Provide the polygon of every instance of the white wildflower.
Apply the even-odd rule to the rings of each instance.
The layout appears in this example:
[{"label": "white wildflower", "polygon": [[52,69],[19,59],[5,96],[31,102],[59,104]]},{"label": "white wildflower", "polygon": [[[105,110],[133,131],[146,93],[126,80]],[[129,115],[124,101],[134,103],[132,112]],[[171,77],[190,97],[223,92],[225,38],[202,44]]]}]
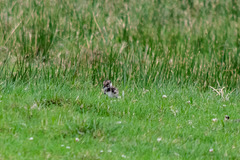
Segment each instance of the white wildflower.
[{"label": "white wildflower", "polygon": [[32,141],[33,139],[33,137],[31,137],[28,139]]},{"label": "white wildflower", "polygon": [[123,155],[120,157],[125,158],[126,158],[126,155]]},{"label": "white wildflower", "polygon": [[70,149],[70,146],[66,146],[66,149]]},{"label": "white wildflower", "polygon": [[213,152],[213,151],[212,147],[210,150],[209,148],[209,152]]},{"label": "white wildflower", "polygon": [[215,118],[211,120],[213,121],[214,122],[215,122],[219,119]]},{"label": "white wildflower", "polygon": [[75,141],[78,142],[79,140],[79,138],[75,138]]},{"label": "white wildflower", "polygon": [[113,150],[109,149],[108,152],[111,153],[112,151]]},{"label": "white wildflower", "polygon": [[160,137],[158,139],[157,137],[157,142],[159,142],[163,139]]},{"label": "white wildflower", "polygon": [[167,96],[165,95],[163,95],[162,98],[167,98]]},{"label": "white wildflower", "polygon": [[192,125],[192,120],[188,120],[188,124],[191,125]]}]

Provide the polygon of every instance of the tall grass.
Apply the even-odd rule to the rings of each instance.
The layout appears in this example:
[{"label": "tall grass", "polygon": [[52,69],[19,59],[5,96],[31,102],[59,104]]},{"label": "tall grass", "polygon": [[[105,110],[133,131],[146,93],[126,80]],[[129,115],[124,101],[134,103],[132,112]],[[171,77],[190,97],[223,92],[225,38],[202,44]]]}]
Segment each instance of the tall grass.
[{"label": "tall grass", "polygon": [[219,85],[231,88],[239,87],[240,75],[240,25],[239,21],[240,11],[240,2],[236,0],[228,1],[223,0],[215,1],[198,0],[194,1],[156,1],[138,0],[128,1],[124,0],[112,1],[103,0],[97,1],[93,0],[57,1],[23,1],[19,0],[15,1],[4,0],[0,2],[1,17],[0,26],[0,63],[1,67],[0,76],[2,80],[13,81],[21,80],[26,81],[33,79],[45,79],[84,80],[89,79],[95,84],[105,79],[111,79],[122,84],[133,83],[144,86],[171,82],[181,84],[194,84],[202,88]]}]

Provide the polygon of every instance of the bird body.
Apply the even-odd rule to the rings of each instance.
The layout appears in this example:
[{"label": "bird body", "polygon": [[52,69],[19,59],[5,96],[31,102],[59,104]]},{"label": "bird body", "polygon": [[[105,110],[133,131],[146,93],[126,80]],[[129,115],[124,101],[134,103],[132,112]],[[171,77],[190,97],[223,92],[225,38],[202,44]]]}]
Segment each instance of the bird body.
[{"label": "bird body", "polygon": [[117,88],[113,86],[112,85],[111,81],[109,80],[105,80],[103,83],[103,90],[105,95],[106,93],[109,97],[114,98],[118,98],[119,92]]}]

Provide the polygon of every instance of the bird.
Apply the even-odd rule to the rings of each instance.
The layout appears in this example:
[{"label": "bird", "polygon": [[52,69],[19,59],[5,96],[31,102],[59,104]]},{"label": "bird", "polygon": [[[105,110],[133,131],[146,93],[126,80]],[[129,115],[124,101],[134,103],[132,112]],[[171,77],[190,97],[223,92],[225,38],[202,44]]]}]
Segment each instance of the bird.
[{"label": "bird", "polygon": [[230,120],[230,117],[227,115],[225,115],[225,121],[240,122],[240,119]]},{"label": "bird", "polygon": [[105,95],[106,93],[109,97],[114,98],[118,98],[119,92],[117,88],[113,86],[112,87],[112,82],[109,80],[105,80],[103,83],[103,90]]},{"label": "bird", "polygon": [[226,121],[230,119],[231,118],[227,115],[225,115],[225,119],[224,120]]}]

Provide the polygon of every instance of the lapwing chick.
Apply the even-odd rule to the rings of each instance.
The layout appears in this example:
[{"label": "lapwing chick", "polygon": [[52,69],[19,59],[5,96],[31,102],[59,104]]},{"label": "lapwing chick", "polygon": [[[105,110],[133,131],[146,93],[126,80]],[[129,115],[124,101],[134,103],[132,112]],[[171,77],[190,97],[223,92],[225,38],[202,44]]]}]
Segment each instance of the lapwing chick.
[{"label": "lapwing chick", "polygon": [[113,86],[112,87],[112,82],[109,80],[105,80],[103,83],[103,90],[105,95],[106,93],[109,97],[114,98],[118,98],[119,92],[117,88]]},{"label": "lapwing chick", "polygon": [[224,118],[225,121],[238,122],[239,124],[240,120],[240,119],[238,119],[230,120],[230,117],[227,115],[225,115],[225,120]]}]

